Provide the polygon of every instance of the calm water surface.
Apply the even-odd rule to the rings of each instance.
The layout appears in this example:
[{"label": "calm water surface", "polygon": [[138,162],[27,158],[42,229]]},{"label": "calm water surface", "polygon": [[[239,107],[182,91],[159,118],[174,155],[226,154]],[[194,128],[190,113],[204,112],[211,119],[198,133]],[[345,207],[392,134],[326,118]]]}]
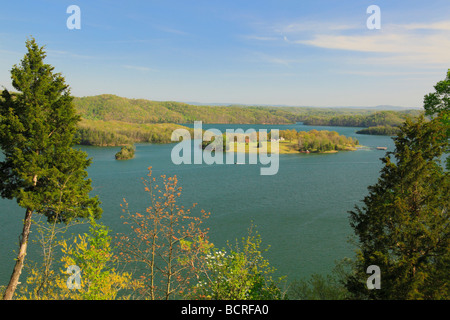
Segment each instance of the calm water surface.
[{"label": "calm water surface", "polygon": [[[330,273],[337,259],[353,256],[353,248],[347,241],[353,230],[349,227],[348,212],[367,195],[367,187],[377,181],[382,165],[380,159],[386,152],[373,149],[322,155],[306,154],[280,155],[279,172],[272,176],[260,176],[260,164],[254,165],[173,165],[170,156],[173,145],[137,144],[135,158],[127,161],[115,161],[114,156],[120,147],[82,147],[94,161],[88,170],[94,188],[92,193],[99,195],[104,212],[102,222],[111,228],[113,233],[129,231],[122,224],[120,204],[123,198],[127,199],[131,212],[143,212],[149,205],[141,180],[147,173],[147,167],[153,166],[153,176],[165,175],[170,176],[176,175],[183,190],[181,200],[186,207],[198,202],[197,208],[212,212],[206,226],[210,228],[210,240],[219,248],[226,246],[227,240],[233,241],[245,235],[247,229],[253,221],[262,237],[264,246],[271,245],[265,256],[277,270],[277,275],[287,275],[289,279],[300,278],[315,273]],[[21,225],[25,210],[18,207],[14,201],[0,199],[0,285],[7,283],[11,273],[17,248]],[[299,131],[320,130],[333,130],[345,135],[357,138],[361,145],[369,147],[386,146],[390,152],[394,146],[391,137],[360,135],[354,133],[360,128],[307,126],[297,125],[203,125],[203,129],[214,128],[221,130],[240,128],[268,129],[277,128],[281,130],[294,128]],[[39,259],[39,247],[31,242],[27,259]]]}]

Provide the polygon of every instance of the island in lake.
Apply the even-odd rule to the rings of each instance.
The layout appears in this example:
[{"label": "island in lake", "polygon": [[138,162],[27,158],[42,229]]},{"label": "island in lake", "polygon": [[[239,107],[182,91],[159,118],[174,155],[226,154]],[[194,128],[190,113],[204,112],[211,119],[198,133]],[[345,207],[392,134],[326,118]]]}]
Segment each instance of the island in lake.
[{"label": "island in lake", "polygon": [[135,146],[133,145],[125,145],[127,146],[123,146],[120,151],[115,154],[115,159],[118,160],[126,160],[134,158],[135,152]]},{"label": "island in lake", "polygon": [[393,136],[399,133],[399,127],[397,126],[381,125],[380,125],[372,127],[364,128],[356,132],[356,133],[360,134],[377,135],[384,135]]},{"label": "island in lake", "polygon": [[[334,131],[321,130],[299,131],[293,130],[280,130],[277,140],[272,138],[270,132],[267,136],[268,139],[260,138],[258,131],[247,135],[243,134],[235,134],[234,143],[234,152],[257,153],[261,152],[268,153],[292,154],[299,153],[335,153],[339,151],[354,151],[360,147],[358,140],[351,137],[346,137]],[[215,141],[214,138],[210,141],[203,141],[201,146],[204,150],[209,144],[222,144],[222,149],[215,146],[215,150],[229,151],[231,143],[224,134],[221,141]],[[272,150],[272,142],[278,142],[278,150]]]}]

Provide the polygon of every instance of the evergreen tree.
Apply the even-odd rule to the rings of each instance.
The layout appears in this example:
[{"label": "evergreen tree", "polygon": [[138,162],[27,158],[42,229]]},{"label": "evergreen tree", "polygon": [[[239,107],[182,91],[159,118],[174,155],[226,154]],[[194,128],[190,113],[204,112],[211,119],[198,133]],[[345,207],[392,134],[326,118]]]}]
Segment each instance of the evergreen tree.
[{"label": "evergreen tree", "polygon": [[16,199],[18,204],[26,210],[22,233],[20,239],[18,255],[11,278],[4,295],[3,299],[12,299],[23,267],[33,213],[45,215],[50,222],[67,222],[73,219],[87,217],[90,210],[96,219],[101,215],[98,197],[90,198],[91,182],[87,177],[86,169],[91,162],[86,153],[72,148],[75,143],[74,136],[80,117],[76,114],[69,88],[61,74],[53,73],[54,67],[43,62],[46,55],[43,47],[39,47],[33,38],[26,41],[27,52],[19,65],[14,65],[11,71],[12,85],[17,92],[11,93],[4,89],[0,103],[0,146],[5,156],[0,165],[0,193],[3,198]]},{"label": "evergreen tree", "polygon": [[[347,288],[357,298],[382,299],[450,299],[450,268],[450,230],[449,226],[450,184],[449,173],[444,171],[439,161],[448,144],[445,126],[440,120],[426,121],[422,115],[415,123],[407,119],[395,140],[395,151],[388,153],[382,160],[384,164],[378,183],[369,187],[369,195],[365,197],[363,207],[356,206],[355,210],[350,212],[351,224],[359,240],[359,247],[354,272],[347,279]],[[369,290],[365,283],[370,275],[365,273],[370,265],[379,266],[381,273],[381,289]],[[396,159],[391,161],[391,155]]]},{"label": "evergreen tree", "polygon": [[[434,86],[435,92],[429,94],[424,97],[424,106],[427,115],[432,116],[439,118],[442,123],[446,126],[447,134],[446,138],[449,139],[450,137],[450,69],[449,69],[446,77],[444,80],[440,81]],[[450,170],[450,156],[448,156],[446,165],[448,170]],[[446,152],[450,152],[448,148]]]}]

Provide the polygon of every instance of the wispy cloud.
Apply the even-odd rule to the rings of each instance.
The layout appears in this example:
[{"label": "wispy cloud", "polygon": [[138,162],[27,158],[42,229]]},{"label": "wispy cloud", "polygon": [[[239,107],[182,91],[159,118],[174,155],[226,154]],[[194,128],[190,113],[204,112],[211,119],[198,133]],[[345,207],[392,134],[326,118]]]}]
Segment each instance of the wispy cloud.
[{"label": "wispy cloud", "polygon": [[127,65],[126,65],[121,66],[127,69],[132,70],[133,70],[141,72],[153,72],[157,70],[143,66]]},{"label": "wispy cloud", "polygon": [[279,37],[271,36],[265,36],[249,35],[245,35],[241,37],[248,40],[266,41],[275,41],[280,39]]},{"label": "wispy cloud", "polygon": [[296,63],[302,62],[302,60],[296,58],[296,59],[277,56],[268,54],[261,52],[252,52],[250,56],[251,61],[256,62],[260,62],[288,67],[289,66]]},{"label": "wispy cloud", "polygon": [[282,24],[273,26],[273,30],[278,33],[283,34],[296,34],[306,32],[325,32],[336,31],[351,30],[360,27],[359,25],[343,23],[338,23],[315,21],[311,21],[307,22],[295,22],[286,24]]},{"label": "wispy cloud", "polygon": [[134,44],[146,44],[151,43],[156,41],[153,39],[125,39],[123,40],[113,40],[103,41],[106,43],[121,44],[119,43]]},{"label": "wispy cloud", "polygon": [[285,41],[289,42],[288,38],[292,37],[295,38],[309,36],[316,33],[324,33],[328,34],[337,32],[338,31],[344,31],[359,28],[355,25],[318,22],[303,22],[299,23],[295,22],[296,23],[280,24],[269,26],[260,27],[259,34],[244,35],[240,37],[247,40],[268,41]]},{"label": "wispy cloud", "polygon": [[17,56],[18,54],[18,56],[23,55],[23,52],[8,50],[4,50],[0,48],[0,52],[1,54],[5,54]]},{"label": "wispy cloud", "polygon": [[[318,32],[311,28],[307,34],[303,34],[299,31],[307,30],[302,27],[286,27],[285,30],[291,30],[289,37],[284,36],[284,41],[294,44],[298,44],[327,49],[380,54],[384,54],[384,56],[372,56],[371,62],[382,64],[401,64],[410,63],[427,65],[449,63],[450,43],[449,30],[450,32],[450,21],[443,21],[426,24],[423,24],[383,25],[381,30],[372,31],[362,28],[356,29],[350,26],[337,25],[334,27],[328,25],[329,32]],[[324,30],[325,26],[324,27],[319,30]]]},{"label": "wispy cloud", "polygon": [[427,30],[446,31],[450,31],[450,21],[439,21],[441,22],[427,23],[429,24],[421,23],[419,24],[415,23],[411,24],[397,25],[393,24],[390,26],[395,27],[397,27],[401,29],[412,30]]},{"label": "wispy cloud", "polygon": [[375,56],[372,61],[385,64],[397,63],[402,64],[408,63],[431,64],[449,63],[450,43],[449,35],[439,34],[425,36],[416,34],[398,33],[379,33],[381,34],[363,35],[341,35],[337,36],[321,34],[315,36],[309,40],[302,40],[292,41],[295,43],[328,49],[342,50],[360,52],[387,54],[383,57]]},{"label": "wispy cloud", "polygon": [[349,70],[343,70],[341,71],[336,71],[337,73],[354,75],[372,77],[380,77],[403,76],[438,76],[442,75],[442,71],[414,71],[410,72],[406,71],[371,71]]}]

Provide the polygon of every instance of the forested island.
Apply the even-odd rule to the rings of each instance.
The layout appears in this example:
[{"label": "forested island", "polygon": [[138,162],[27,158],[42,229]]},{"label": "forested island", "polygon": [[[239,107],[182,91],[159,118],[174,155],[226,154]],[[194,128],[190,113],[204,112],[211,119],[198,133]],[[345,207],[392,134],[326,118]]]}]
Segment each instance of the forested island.
[{"label": "forested island", "polygon": [[[292,130],[283,130],[279,131],[279,139],[277,140],[279,148],[278,153],[282,154],[291,153],[334,153],[340,151],[355,151],[359,145],[359,141],[350,137],[346,137],[334,131],[321,130],[319,131],[314,129],[309,132]],[[259,134],[257,132],[248,135],[240,134],[235,134],[234,148],[234,152],[243,151],[247,153],[254,153],[263,152],[270,153],[273,151],[270,143],[273,140],[270,131],[266,139],[260,138]],[[204,150],[209,144],[219,144],[219,148],[215,147],[215,150],[219,150],[225,152],[230,151],[230,142],[225,133],[220,140],[215,141],[214,137],[209,141],[203,141],[201,146]]]},{"label": "forested island", "polygon": [[334,131],[321,130],[319,131],[314,129],[310,131],[298,131],[291,129],[293,130],[283,130],[279,132],[280,137],[285,139],[285,141],[280,143],[289,143],[291,148],[303,153],[331,153],[341,151],[355,151],[357,146],[359,145],[359,140],[341,135]]},{"label": "forested island", "polygon": [[377,135],[387,135],[392,136],[396,135],[399,131],[399,127],[395,126],[386,125],[384,126],[378,126],[365,128],[357,131],[356,133],[360,134]]},{"label": "forested island", "polygon": [[116,161],[117,160],[126,160],[134,158],[135,152],[135,146],[133,145],[125,145],[127,146],[123,146],[120,151],[115,154]]}]

